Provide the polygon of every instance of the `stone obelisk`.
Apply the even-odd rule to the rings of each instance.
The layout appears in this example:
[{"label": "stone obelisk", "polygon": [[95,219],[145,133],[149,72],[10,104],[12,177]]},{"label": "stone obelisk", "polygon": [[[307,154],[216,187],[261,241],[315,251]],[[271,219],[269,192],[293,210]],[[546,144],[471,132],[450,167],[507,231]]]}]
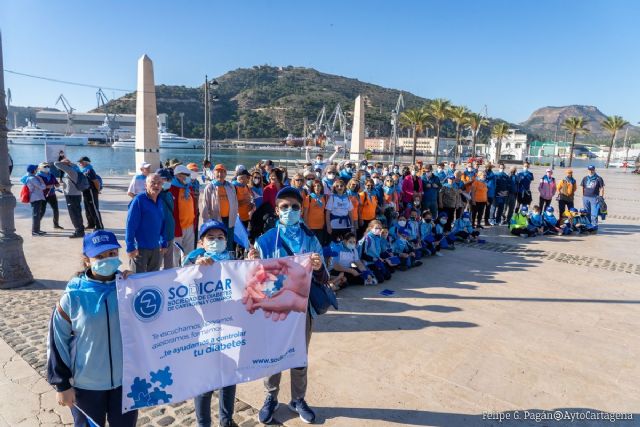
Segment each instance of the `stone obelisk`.
[{"label": "stone obelisk", "polygon": [[359,159],[364,157],[365,151],[365,142],[364,101],[360,94],[355,101],[354,113],[350,154],[350,159],[353,161],[358,161]]},{"label": "stone obelisk", "polygon": [[152,164],[151,169],[154,170],[160,167],[159,142],[158,137],[157,110],[153,68],[153,64],[149,57],[145,54],[138,60],[136,111],[135,157],[136,165],[136,171],[140,163],[145,162]]},{"label": "stone obelisk", "polygon": [[9,161],[7,137],[7,108],[5,102],[4,75],[2,48],[2,39],[0,34],[0,288],[12,288],[22,286],[32,282],[33,278],[25,258],[23,250],[23,239],[15,231],[14,211],[16,206],[16,200],[11,191],[11,185],[9,173]]}]

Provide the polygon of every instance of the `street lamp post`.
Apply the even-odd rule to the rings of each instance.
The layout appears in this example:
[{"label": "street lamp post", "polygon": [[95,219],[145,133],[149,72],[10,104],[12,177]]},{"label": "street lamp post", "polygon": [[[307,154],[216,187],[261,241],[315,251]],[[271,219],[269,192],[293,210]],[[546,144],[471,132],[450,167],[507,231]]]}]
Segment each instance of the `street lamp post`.
[{"label": "street lamp post", "polygon": [[212,115],[213,103],[219,99],[215,92],[219,85],[216,79],[212,79],[214,80],[208,82],[208,85],[206,101],[208,104],[207,112],[208,112],[208,145],[209,161],[211,157],[212,131]]},{"label": "street lamp post", "polygon": [[179,114],[181,121],[181,137],[184,137],[184,112],[180,112]]},{"label": "street lamp post", "polygon": [[15,231],[14,211],[16,206],[16,200],[11,191],[8,160],[9,158],[7,136],[7,108],[5,102],[4,73],[2,49],[2,39],[0,33],[0,288],[12,288],[25,285],[33,281],[33,276],[26,262],[23,250],[23,239]]}]

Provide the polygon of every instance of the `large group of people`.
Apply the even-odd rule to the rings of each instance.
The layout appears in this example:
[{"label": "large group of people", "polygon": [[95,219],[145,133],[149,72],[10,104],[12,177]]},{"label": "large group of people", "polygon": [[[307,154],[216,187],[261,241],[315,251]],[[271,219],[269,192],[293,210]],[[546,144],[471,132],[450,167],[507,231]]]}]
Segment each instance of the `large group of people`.
[{"label": "large group of people", "polygon": [[[538,182],[539,204],[532,206],[533,175],[526,161],[519,172],[514,166],[469,163],[459,169],[455,163],[392,165],[376,162],[327,159],[320,152],[293,173],[267,159],[250,168],[238,164],[230,174],[224,164],[182,164],[179,159],[171,159],[153,173],[150,164],[142,162],[127,191],[131,199],[126,220],[125,242],[129,265],[122,274],[156,271],[191,264],[209,264],[230,259],[269,259],[311,253],[314,282],[327,284],[336,290],[347,285],[376,285],[403,271],[422,266],[424,258],[442,256],[441,250],[454,250],[458,242],[478,241],[482,229],[507,225],[512,234],[524,236],[596,231],[604,194],[604,182],[591,165],[582,182],[584,208],[576,210],[574,199],[578,186],[571,170],[558,182],[550,169]],[[64,191],[76,235],[83,238],[84,270],[74,277],[53,313],[50,333],[49,382],[57,387],[59,404],[70,406],[77,425],[85,425],[87,415],[99,423],[123,426],[136,425],[136,411],[122,415],[116,402],[122,397],[122,353],[114,287],[120,264],[116,235],[103,229],[98,210],[99,187],[80,186],[80,174],[93,183],[89,159],[84,156],[76,166],[64,158],[53,165],[64,173]],[[23,182],[33,194],[34,234],[41,233],[39,224],[50,193],[60,185],[55,177],[46,179],[49,165],[29,166]],[[306,401],[307,367],[291,369],[291,400],[288,407],[308,423],[313,423],[316,415]],[[271,422],[277,407],[281,373],[264,379],[266,398],[258,417],[263,424]],[[220,390],[220,426],[232,425],[235,385]],[[197,423],[201,426],[211,426],[211,391],[195,398]],[[86,208],[99,214],[88,219],[97,230],[85,236],[80,207],[83,196]],[[308,345],[316,312],[308,306],[306,335]],[[79,341],[86,353],[80,364],[72,360]],[[554,217],[553,198],[557,198],[559,218]],[[265,311],[276,322],[279,313]]]}]

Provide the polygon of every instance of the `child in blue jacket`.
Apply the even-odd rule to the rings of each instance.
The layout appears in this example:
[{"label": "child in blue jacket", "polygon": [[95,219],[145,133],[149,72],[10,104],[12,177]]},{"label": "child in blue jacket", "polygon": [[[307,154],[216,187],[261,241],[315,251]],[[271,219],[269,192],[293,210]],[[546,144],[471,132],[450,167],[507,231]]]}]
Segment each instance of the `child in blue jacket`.
[{"label": "child in blue jacket", "polygon": [[461,217],[455,220],[451,233],[456,238],[460,240],[466,241],[467,243],[473,240],[475,241],[479,235],[479,231],[474,229],[470,219],[470,213],[466,210]]},{"label": "child in blue jacket", "polygon": [[[109,231],[99,230],[83,237],[83,261],[85,270],[70,280],[63,294],[53,311],[49,328],[47,374],[48,382],[56,388],[58,403],[71,409],[76,427],[89,425],[86,414],[102,427],[107,419],[111,426],[132,427],[136,425],[138,414],[136,410],[122,414],[122,385],[123,355],[116,289],[116,276],[121,263],[118,252],[120,246],[115,235]],[[129,272],[124,270],[121,275],[126,278]]]},{"label": "child in blue jacket", "polygon": [[528,229],[534,236],[543,234],[544,230],[543,223],[543,219],[540,211],[540,207],[538,205],[534,205],[531,212],[529,216],[529,221]]},{"label": "child in blue jacket", "polygon": [[438,213],[438,222],[436,225],[436,240],[440,241],[440,246],[442,249],[455,250],[455,234],[446,231],[446,225],[448,221],[448,216],[446,212],[443,211]]},{"label": "child in blue jacket", "polygon": [[553,206],[548,206],[545,210],[542,219],[543,222],[544,234],[553,234],[562,235],[562,228],[554,214],[554,210]]}]

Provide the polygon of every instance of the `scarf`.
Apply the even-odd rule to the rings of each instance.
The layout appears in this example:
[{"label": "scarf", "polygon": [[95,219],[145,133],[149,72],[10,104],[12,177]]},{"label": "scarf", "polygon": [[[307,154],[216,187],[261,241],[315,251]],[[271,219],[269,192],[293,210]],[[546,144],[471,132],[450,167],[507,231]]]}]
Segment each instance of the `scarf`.
[{"label": "scarf", "polygon": [[279,222],[277,223],[278,229],[280,235],[285,241],[289,246],[293,253],[300,253],[302,248],[304,232],[301,228],[300,223],[293,225],[286,226]]},{"label": "scarf", "polygon": [[323,207],[323,202],[320,196],[315,193],[310,193],[311,198],[315,200],[319,207]]},{"label": "scarf", "polygon": [[356,191],[348,189],[346,192],[347,195],[351,197],[358,196],[358,193]]},{"label": "scarf", "polygon": [[243,184],[236,180],[234,180],[232,181],[232,185],[233,185],[237,187],[246,187],[246,184]]},{"label": "scarf", "polygon": [[88,165],[81,168],[78,167],[78,171],[79,170],[83,173],[87,173],[89,171],[94,170],[93,166],[90,164],[88,164]]},{"label": "scarf", "polygon": [[386,195],[390,195],[394,193],[395,191],[396,190],[392,187],[384,186],[383,188],[384,192]]},{"label": "scarf", "polygon": [[572,185],[576,183],[576,181],[573,177],[567,176],[564,178],[564,182],[565,181]]},{"label": "scarf", "polygon": [[83,275],[69,282],[66,288],[66,292],[81,292],[94,293],[98,294],[98,300],[94,308],[93,314],[97,314],[99,311],[101,306],[110,293],[116,290],[115,279],[108,282],[103,282],[92,279],[87,274],[89,270],[87,269]]},{"label": "scarf", "polygon": [[137,174],[139,175],[135,175],[135,180],[146,180],[146,176],[145,176],[141,174]]},{"label": "scarf", "polygon": [[183,184],[176,178],[178,177],[173,177],[172,182],[172,186],[175,186],[184,190],[184,196],[185,200],[189,199],[190,189],[190,185]]},{"label": "scarf", "polygon": [[230,256],[228,251],[224,251],[220,253],[205,251],[203,255],[212,259],[215,261],[218,261],[231,260],[231,256]]}]

